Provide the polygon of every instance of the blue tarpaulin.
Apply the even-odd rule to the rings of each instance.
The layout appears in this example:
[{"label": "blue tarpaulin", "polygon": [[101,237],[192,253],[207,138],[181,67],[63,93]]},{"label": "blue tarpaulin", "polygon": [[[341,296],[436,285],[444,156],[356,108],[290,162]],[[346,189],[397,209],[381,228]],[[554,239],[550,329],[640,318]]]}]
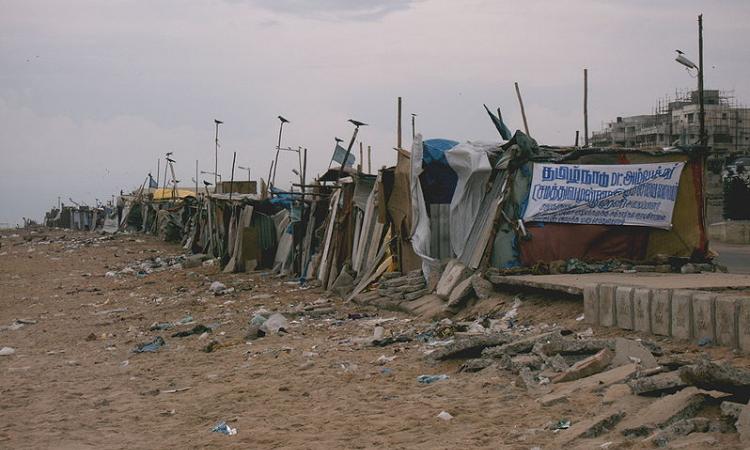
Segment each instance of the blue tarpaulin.
[{"label": "blue tarpaulin", "polygon": [[445,139],[430,139],[423,142],[423,171],[419,178],[421,182],[426,204],[450,204],[456,187],[458,177],[454,170],[450,167],[444,153],[459,144],[458,142]]}]

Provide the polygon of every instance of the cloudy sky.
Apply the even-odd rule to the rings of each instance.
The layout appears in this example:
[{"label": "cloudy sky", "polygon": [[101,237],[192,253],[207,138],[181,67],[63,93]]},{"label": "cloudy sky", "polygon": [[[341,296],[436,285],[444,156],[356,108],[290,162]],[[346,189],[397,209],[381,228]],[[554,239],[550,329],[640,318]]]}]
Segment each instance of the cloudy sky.
[{"label": "cloudy sky", "polygon": [[[111,194],[138,186],[166,151],[174,151],[178,178],[189,183],[198,159],[202,170],[214,169],[214,117],[223,120],[218,170],[228,179],[234,150],[239,164],[252,167],[252,178],[266,177],[275,144],[280,113],[293,121],[285,128],[284,145],[308,147],[310,173],[319,173],[328,165],[334,136],[350,137],[349,117],[371,124],[359,134],[366,145],[372,145],[375,168],[394,162],[396,97],[403,96],[405,117],[417,112],[417,129],[426,136],[468,140],[498,140],[481,104],[500,106],[511,129],[523,127],[512,82],[520,82],[532,136],[544,144],[572,144],[576,130],[582,130],[582,68],[589,68],[590,130],[617,116],[650,112],[659,96],[695,85],[695,79],[674,62],[674,49],[681,49],[697,62],[697,14],[705,14],[706,87],[733,90],[740,101],[750,103],[750,1],[641,0],[155,0],[0,0],[0,225],[19,223],[22,216],[38,218],[61,197],[90,203],[111,198]],[[289,183],[297,155],[282,154],[277,179]],[[405,134],[411,134],[405,118]]]}]

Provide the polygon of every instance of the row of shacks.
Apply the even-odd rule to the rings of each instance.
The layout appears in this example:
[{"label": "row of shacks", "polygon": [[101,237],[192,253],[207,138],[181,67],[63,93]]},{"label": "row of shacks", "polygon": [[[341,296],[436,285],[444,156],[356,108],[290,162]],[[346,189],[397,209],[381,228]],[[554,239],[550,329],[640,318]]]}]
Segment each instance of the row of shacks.
[{"label": "row of shacks", "polygon": [[[343,286],[345,296],[353,296],[367,289],[386,272],[411,272],[420,270],[428,279],[450,260],[457,260],[470,270],[498,269],[517,272],[571,259],[592,262],[616,259],[638,263],[674,258],[704,260],[709,256],[703,216],[704,155],[697,148],[644,149],[556,147],[541,146],[519,130],[502,143],[484,143],[415,138],[411,150],[396,149],[396,163],[373,174],[336,167],[295,193],[272,189],[261,194],[235,193],[182,193],[178,196],[158,195],[142,189],[126,197],[119,219],[115,209],[100,213],[71,208],[56,214],[64,219],[50,222],[58,226],[100,228],[106,231],[127,230],[155,234],[169,241],[180,242],[186,251],[218,259],[225,272],[272,271],[308,282],[316,280],[326,289]],[[681,172],[671,228],[663,229],[641,226],[530,222],[523,222],[524,210],[528,204],[534,163],[616,165],[685,162],[685,169]]]}]

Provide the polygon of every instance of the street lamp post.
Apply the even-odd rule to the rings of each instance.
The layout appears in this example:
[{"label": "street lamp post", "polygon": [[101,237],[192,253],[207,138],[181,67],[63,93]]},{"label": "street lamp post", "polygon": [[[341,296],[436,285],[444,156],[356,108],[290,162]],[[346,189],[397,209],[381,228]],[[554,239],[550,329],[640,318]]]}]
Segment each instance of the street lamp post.
[{"label": "street lamp post", "polygon": [[241,166],[237,166],[238,169],[243,170],[247,170],[248,174],[248,181],[251,181],[250,171],[250,167]]},{"label": "street lamp post", "polygon": [[342,163],[341,164],[339,178],[343,177],[344,169],[349,156],[351,152],[352,147],[357,136],[358,132],[360,126],[367,126],[367,124],[353,119],[349,119],[349,122],[355,126],[352,137],[348,145],[347,150]]},{"label": "street lamp post", "polygon": [[682,65],[690,69],[694,69],[697,71],[699,104],[699,136],[698,143],[705,152],[708,141],[705,129],[705,114],[704,91],[703,50],[703,28],[702,13],[698,17],[698,28],[699,62],[697,65],[687,58],[682,51],[676,50],[678,54],[675,60]]},{"label": "street lamp post", "polygon": [[280,115],[277,117],[280,121],[280,125],[277,145],[276,148],[276,153],[273,168],[273,174],[271,182],[271,186],[275,186],[275,179],[276,171],[278,163],[278,159],[281,146],[282,139],[283,127],[285,123],[290,123],[290,121]]}]

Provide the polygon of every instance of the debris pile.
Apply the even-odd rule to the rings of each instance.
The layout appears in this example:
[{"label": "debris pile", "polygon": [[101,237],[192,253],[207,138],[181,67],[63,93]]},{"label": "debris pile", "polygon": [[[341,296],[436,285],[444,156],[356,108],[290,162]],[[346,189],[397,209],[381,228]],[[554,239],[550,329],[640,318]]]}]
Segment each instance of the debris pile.
[{"label": "debris pile", "polygon": [[[555,327],[544,330],[518,328],[500,332],[490,326],[483,332],[466,333],[466,327],[454,327],[453,338],[440,348],[425,352],[427,360],[433,364],[449,360],[462,361],[458,372],[505,371],[515,375],[515,385],[524,388],[545,408],[561,404],[575,404],[579,396],[593,395],[601,397],[601,405],[581,420],[573,421],[563,419],[542,427],[558,434],[550,448],[567,448],[578,444],[582,448],[629,447],[637,443],[648,446],[694,445],[698,448],[711,442],[719,442],[720,434],[738,432],[743,445],[750,445],[750,371],[734,367],[726,362],[703,360],[691,361],[668,355],[655,343],[622,338],[598,339],[587,333],[578,334]],[[437,378],[422,376],[420,382],[434,382]]]},{"label": "debris pile", "polygon": [[414,270],[403,276],[400,272],[394,272],[384,273],[378,285],[377,291],[380,296],[389,298],[395,300],[404,300],[411,301],[430,293],[426,288],[426,281],[421,270]]}]

